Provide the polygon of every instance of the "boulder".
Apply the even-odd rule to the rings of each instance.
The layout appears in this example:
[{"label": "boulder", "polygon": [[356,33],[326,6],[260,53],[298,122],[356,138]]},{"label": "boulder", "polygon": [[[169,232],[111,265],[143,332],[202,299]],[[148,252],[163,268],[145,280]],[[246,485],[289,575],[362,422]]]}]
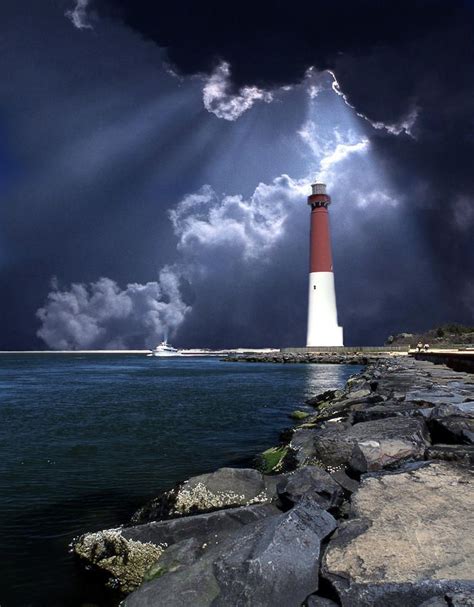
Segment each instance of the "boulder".
[{"label": "boulder", "polygon": [[451,416],[436,418],[432,416],[429,423],[431,435],[434,442],[461,444],[474,444],[474,418],[470,417]]},{"label": "boulder", "polygon": [[229,508],[271,501],[273,494],[268,493],[264,476],[255,469],[221,468],[215,472],[190,478],[173,489],[152,500],[133,515],[131,522],[137,524],[158,520],[200,513],[209,512],[224,508]]},{"label": "boulder", "polygon": [[467,592],[449,592],[442,596],[440,595],[431,598],[419,605],[418,607],[474,607],[474,592],[465,591]]},{"label": "boulder", "polygon": [[[281,472],[292,467],[292,453],[288,445],[281,445],[276,447],[272,447],[259,454],[256,458],[256,465],[261,472],[268,475],[272,473]],[[269,475],[267,479],[271,478]]]},{"label": "boulder", "polygon": [[311,429],[296,429],[289,444],[289,447],[294,457],[297,466],[303,466],[308,464],[315,463],[316,453],[314,441],[314,431]]},{"label": "boulder", "polygon": [[414,403],[410,403],[410,407],[408,403],[402,403],[393,401],[382,404],[377,404],[372,406],[353,407],[350,414],[350,422],[354,424],[392,417],[403,416],[410,416],[423,415],[424,410],[430,410],[430,408],[424,405],[418,406]]},{"label": "boulder", "polygon": [[436,596],[424,601],[417,607],[448,607],[448,604],[444,597],[440,596]]},{"label": "boulder", "polygon": [[124,607],[155,607],[160,604],[169,607],[181,607],[186,604],[195,607],[228,607],[235,604],[241,607],[273,607],[278,604],[287,607],[299,607],[306,597],[318,590],[318,563],[321,541],[337,527],[334,518],[309,498],[305,498],[287,513],[276,515],[241,529],[232,536],[210,547],[191,565],[163,575],[152,581],[144,584],[124,601]]},{"label": "boulder", "polygon": [[471,418],[474,418],[474,401],[469,401],[456,404],[444,405],[439,405],[434,408],[432,416],[435,418],[438,418],[450,416],[459,416]]},{"label": "boulder", "polygon": [[418,443],[404,439],[391,438],[393,439],[370,440],[360,441],[355,444],[352,453],[350,461],[350,467],[357,472],[362,473],[380,470],[397,466],[406,461],[415,460],[420,460],[424,458],[425,446],[422,442]]},{"label": "boulder", "polygon": [[308,597],[305,603],[306,607],[338,607],[337,603],[327,598],[316,595],[312,595]]},{"label": "boulder", "polygon": [[144,574],[143,581],[147,582],[160,577],[166,573],[177,571],[179,568],[193,564],[201,555],[204,549],[202,543],[195,538],[190,538],[179,542],[170,546],[163,551],[159,558]]},{"label": "boulder", "polygon": [[443,387],[437,387],[431,383],[424,389],[418,389],[406,392],[406,400],[409,401],[431,405],[433,406],[438,405],[453,405],[460,404],[465,400],[465,396],[454,389],[450,391]]},{"label": "boulder", "polygon": [[281,512],[269,503],[220,511],[213,513],[117,529],[112,529],[86,534],[77,539],[72,545],[73,551],[87,567],[105,574],[108,586],[118,589],[123,592],[130,592],[140,584],[148,571],[158,560],[167,547],[192,537],[201,544],[214,542],[231,534],[246,524],[253,523],[265,517],[274,515]]},{"label": "boulder", "polygon": [[277,493],[284,507],[290,508],[297,503],[305,496],[309,496],[322,508],[326,510],[339,506],[342,501],[343,495],[342,487],[324,470],[315,466],[305,466],[288,475],[280,481],[277,487]]},{"label": "boulder", "polygon": [[426,458],[429,459],[457,462],[463,463],[469,465],[474,465],[474,445],[459,445],[437,444],[428,447],[425,453]]},{"label": "boulder", "polygon": [[342,470],[337,470],[330,475],[342,488],[342,489],[348,493],[353,493],[358,490],[359,486],[359,482],[351,478]]},{"label": "boulder", "polygon": [[426,446],[429,442],[426,425],[423,419],[404,417],[393,417],[389,418],[351,425],[346,424],[327,424],[323,429],[314,431],[315,439],[315,459],[329,469],[345,466],[350,463],[359,471],[374,470],[397,465],[405,461],[423,459]]},{"label": "boulder", "polygon": [[343,607],[417,607],[424,601],[449,593],[470,593],[474,588],[474,511],[473,472],[462,466],[440,462],[414,466],[404,472],[366,475],[362,480],[359,490],[352,498],[351,518],[342,524],[337,534],[331,539],[322,563],[322,574],[337,591]]},{"label": "boulder", "polygon": [[310,413],[306,411],[299,410],[295,410],[289,414],[289,417],[297,421],[303,420],[309,417]]},{"label": "boulder", "polygon": [[73,545],[74,554],[93,569],[99,571],[105,575],[107,585],[124,593],[130,592],[140,585],[147,571],[159,558],[163,552],[165,546],[138,541],[127,540],[123,537],[120,529],[111,529],[81,536]]},{"label": "boulder", "polygon": [[168,546],[192,537],[201,542],[208,542],[219,540],[245,525],[276,514],[280,513],[279,509],[270,504],[260,504],[251,506],[227,509],[214,512],[164,521],[155,522],[123,528],[120,533],[127,540],[139,541],[143,543],[149,543],[159,546]]},{"label": "boulder", "polygon": [[447,601],[448,607],[474,607],[474,589],[473,591],[455,592],[448,592],[445,597]]},{"label": "boulder", "polygon": [[318,407],[322,403],[326,401],[334,400],[339,398],[343,395],[343,391],[339,390],[334,390],[330,389],[310,399],[306,400],[306,404],[314,407]]},{"label": "boulder", "polygon": [[369,386],[369,388],[364,388],[360,389],[352,390],[349,392],[349,396],[351,400],[355,401],[369,397],[371,395],[372,391]]}]

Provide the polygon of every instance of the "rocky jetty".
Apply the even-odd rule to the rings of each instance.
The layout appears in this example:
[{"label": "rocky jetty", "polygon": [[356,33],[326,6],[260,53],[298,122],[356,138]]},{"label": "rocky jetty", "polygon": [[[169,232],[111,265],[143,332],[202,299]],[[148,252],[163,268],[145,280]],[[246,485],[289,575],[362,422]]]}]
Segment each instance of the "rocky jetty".
[{"label": "rocky jetty", "polygon": [[249,362],[272,363],[293,363],[324,364],[333,364],[366,365],[379,359],[380,356],[376,354],[369,354],[355,351],[350,353],[298,352],[280,352],[248,354],[230,355],[222,359],[225,362]]},{"label": "rocky jetty", "polygon": [[281,444],[264,452],[256,460],[259,469],[222,469],[187,480],[152,500],[137,512],[128,526],[84,535],[73,543],[74,552],[84,565],[102,573],[109,585],[122,591],[124,607],[246,607],[400,607],[474,607],[474,376],[403,356],[384,357],[371,361],[363,372],[351,378],[343,390],[329,390],[308,400],[294,418],[300,422]]}]

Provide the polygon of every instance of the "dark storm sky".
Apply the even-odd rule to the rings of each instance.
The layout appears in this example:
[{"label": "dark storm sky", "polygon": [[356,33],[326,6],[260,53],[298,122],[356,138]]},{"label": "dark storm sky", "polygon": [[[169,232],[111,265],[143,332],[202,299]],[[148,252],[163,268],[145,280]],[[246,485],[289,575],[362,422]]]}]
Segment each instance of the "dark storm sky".
[{"label": "dark storm sky", "polygon": [[0,255],[1,319],[0,349],[126,347],[151,346],[166,333],[179,346],[263,346],[302,345],[305,336],[308,241],[308,185],[316,176],[328,183],[333,200],[331,216],[339,318],[348,344],[382,342],[390,333],[423,329],[448,321],[472,323],[474,312],[474,8],[468,1],[250,2],[191,2],[160,3],[134,0],[4,0],[0,5]]}]

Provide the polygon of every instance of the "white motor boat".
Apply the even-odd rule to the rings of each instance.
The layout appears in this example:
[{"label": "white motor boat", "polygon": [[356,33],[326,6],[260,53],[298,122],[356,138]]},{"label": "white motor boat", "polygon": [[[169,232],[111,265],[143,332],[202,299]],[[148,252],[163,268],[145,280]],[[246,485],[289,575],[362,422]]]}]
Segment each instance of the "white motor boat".
[{"label": "white motor boat", "polygon": [[159,345],[154,348],[148,356],[163,357],[172,357],[183,356],[179,350],[168,344],[166,340],[163,340]]}]

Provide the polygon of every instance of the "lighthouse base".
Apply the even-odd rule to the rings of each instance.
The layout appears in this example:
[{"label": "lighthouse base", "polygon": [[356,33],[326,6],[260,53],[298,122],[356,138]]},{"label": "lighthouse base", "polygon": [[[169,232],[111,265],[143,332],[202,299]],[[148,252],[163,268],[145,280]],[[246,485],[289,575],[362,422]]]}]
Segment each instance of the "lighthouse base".
[{"label": "lighthouse base", "polygon": [[326,327],[320,326],[317,330],[318,334],[316,338],[307,340],[306,347],[335,347],[333,346],[342,347],[343,345],[343,327],[338,326]]},{"label": "lighthouse base", "polygon": [[337,315],[334,280],[334,276],[333,272],[311,272],[309,277],[308,320],[307,343],[307,347],[332,346],[343,346],[343,328],[338,326]]}]

